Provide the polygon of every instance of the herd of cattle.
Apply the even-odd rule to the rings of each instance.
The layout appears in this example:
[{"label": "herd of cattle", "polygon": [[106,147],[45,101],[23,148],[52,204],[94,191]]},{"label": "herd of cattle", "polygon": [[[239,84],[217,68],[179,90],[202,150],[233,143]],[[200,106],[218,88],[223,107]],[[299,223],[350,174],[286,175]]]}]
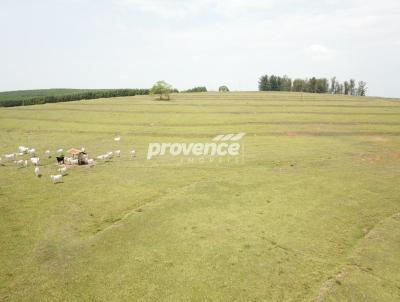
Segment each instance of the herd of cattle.
[{"label": "herd of cattle", "polygon": [[[34,168],[34,175],[37,177],[41,177],[42,175],[39,165],[40,163],[40,159],[37,155],[36,149],[23,146],[18,146],[18,152],[6,154],[2,157],[0,157],[0,164],[4,165],[5,162],[9,162],[14,163],[16,167],[21,168],[27,168],[30,163]],[[50,179],[54,184],[57,183],[62,182],[63,176],[67,174],[68,166],[73,166],[78,165],[78,159],[74,157],[67,157],[63,155],[64,150],[61,148],[56,151],[57,155],[56,157],[57,161],[58,169],[59,174],[55,175],[50,175]],[[101,154],[95,158],[99,161],[106,161],[111,159],[115,156],[116,157],[121,157],[121,150],[117,150],[115,151],[110,151],[104,154]],[[96,165],[96,160],[89,158],[88,157],[86,163],[91,166]],[[48,159],[52,157],[52,154],[50,150],[46,150],[44,153],[44,157]],[[132,157],[136,157],[136,152],[133,148],[133,150],[129,152]],[[117,142],[121,141],[120,140],[120,136],[113,139]],[[25,159],[18,159],[21,157],[26,157],[27,155],[31,160]],[[85,148],[81,148],[81,152],[85,152]]]}]

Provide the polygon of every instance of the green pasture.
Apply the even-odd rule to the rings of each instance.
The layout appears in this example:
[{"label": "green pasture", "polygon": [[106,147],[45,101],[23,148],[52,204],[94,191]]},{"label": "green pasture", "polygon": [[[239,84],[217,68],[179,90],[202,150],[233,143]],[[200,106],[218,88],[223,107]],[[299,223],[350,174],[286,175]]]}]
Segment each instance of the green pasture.
[{"label": "green pasture", "polygon": [[[0,108],[0,256],[0,301],[400,301],[400,101],[387,99],[299,93],[232,92],[228,93],[181,93],[172,95],[171,101],[159,101],[150,96],[125,97],[8,108]],[[210,142],[217,134],[248,133],[241,141],[241,155],[237,158],[206,159],[164,156],[146,160],[147,144],[155,142]],[[48,175],[57,173],[55,150],[85,147],[90,157],[120,149],[122,156],[90,167],[72,167],[61,184],[52,184]],[[42,178],[36,178],[32,166],[17,168],[14,163],[4,161],[4,154],[16,152],[19,145],[34,147],[41,159]],[[53,151],[53,158],[45,159],[43,154],[46,149]],[[136,149],[136,159],[128,155],[131,149]],[[119,144],[113,140],[116,135],[122,136]]]}]

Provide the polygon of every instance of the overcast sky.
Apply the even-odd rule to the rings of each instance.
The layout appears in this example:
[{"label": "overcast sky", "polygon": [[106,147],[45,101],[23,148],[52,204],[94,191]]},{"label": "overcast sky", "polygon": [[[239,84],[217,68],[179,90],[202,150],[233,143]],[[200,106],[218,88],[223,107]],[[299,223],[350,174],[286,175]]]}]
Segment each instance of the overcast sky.
[{"label": "overcast sky", "polygon": [[185,89],[205,85],[210,91],[225,83],[232,90],[257,90],[257,80],[263,74],[287,75],[293,78],[314,76],[325,77],[336,76],[341,81],[351,78],[368,81],[369,95],[400,97],[400,0],[246,0],[65,0],[0,0],[0,90],[9,90],[47,88],[119,88],[123,87],[146,88],[158,80],[165,80],[178,89]]}]

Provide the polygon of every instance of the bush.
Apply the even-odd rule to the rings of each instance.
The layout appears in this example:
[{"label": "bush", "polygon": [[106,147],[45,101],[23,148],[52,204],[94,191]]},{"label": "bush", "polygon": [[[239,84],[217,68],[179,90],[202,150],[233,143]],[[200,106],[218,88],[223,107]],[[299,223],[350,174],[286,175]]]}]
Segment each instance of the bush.
[{"label": "bush", "polygon": [[229,92],[229,88],[226,86],[224,85],[219,87],[219,92]]}]

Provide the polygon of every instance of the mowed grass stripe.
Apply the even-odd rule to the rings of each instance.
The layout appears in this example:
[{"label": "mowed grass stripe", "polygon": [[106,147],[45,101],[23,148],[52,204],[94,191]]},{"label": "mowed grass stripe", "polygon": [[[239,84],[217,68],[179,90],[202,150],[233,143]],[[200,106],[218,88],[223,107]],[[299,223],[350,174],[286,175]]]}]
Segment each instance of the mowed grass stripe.
[{"label": "mowed grass stripe", "polygon": [[302,95],[299,93],[274,93],[270,92],[246,93],[236,93],[234,92],[224,96],[216,94],[215,96],[213,93],[208,94],[187,94],[183,93],[174,95],[175,99],[178,100],[183,99],[187,101],[193,101],[202,102],[206,100],[213,100],[222,102],[231,101],[254,101],[261,102],[282,101],[286,101],[323,102],[327,102],[331,101],[338,102],[359,102],[363,103],[372,102],[396,102],[400,99],[392,99],[376,97],[360,97],[339,95],[321,94],[315,94],[305,93]]},{"label": "mowed grass stripe", "polygon": [[145,123],[135,122],[117,122],[103,121],[97,122],[77,120],[68,120],[57,118],[41,118],[10,116],[5,117],[0,117],[0,120],[38,121],[79,124],[92,125],[97,125],[130,126],[140,126],[163,127],[196,127],[219,126],[235,126],[258,125],[299,125],[297,126],[306,125],[324,125],[347,126],[365,125],[388,126],[400,126],[400,122],[381,122],[367,121],[369,122],[361,121],[342,122],[328,121],[255,121],[241,122],[219,123],[170,123],[161,123],[159,122],[155,124],[150,122]]},{"label": "mowed grass stripe", "polygon": [[[306,131],[289,130],[285,131],[271,131],[249,132],[246,134],[261,137],[266,137],[270,136],[274,137],[285,136],[293,137],[298,136],[312,136],[329,137],[352,136],[400,136],[400,131],[326,131]],[[202,133],[197,132],[193,133],[160,132],[158,132],[154,131],[143,132],[135,131],[120,131],[120,134],[135,137],[156,137],[163,138],[161,137],[176,138],[189,138],[193,139],[200,138],[205,138],[209,139],[215,136],[216,132]],[[25,129],[30,133],[58,133],[62,134],[71,133],[83,134],[104,135],[112,136],[116,132],[114,131],[79,130],[73,129],[74,130],[60,129]],[[8,128],[7,132],[13,131],[17,132],[21,132],[22,130],[18,128]]]},{"label": "mowed grass stripe", "polygon": [[[361,104],[354,105],[332,104],[285,104],[284,101],[274,104],[247,104],[249,103],[241,104],[242,103],[235,104],[235,107],[248,107],[252,108],[255,107],[259,108],[280,107],[297,108],[295,107],[306,108],[358,108],[395,108],[400,109],[400,105],[359,105]],[[109,105],[128,107],[132,106],[136,107],[143,106],[152,106],[170,107],[179,106],[180,108],[193,107],[198,107],[205,108],[210,107],[227,108],[225,107],[231,108],[233,103],[221,104],[214,104],[210,103],[202,104],[186,104],[183,102],[178,103],[170,102],[166,102],[158,104],[154,102],[144,103],[137,103],[131,102],[127,103],[113,103],[107,102],[105,103],[85,103],[79,104],[80,107],[85,106],[94,107],[111,106]],[[76,103],[61,104],[66,107],[76,105]]]},{"label": "mowed grass stripe", "polygon": [[96,112],[100,113],[104,112],[109,113],[132,114],[183,114],[187,115],[192,114],[207,114],[220,115],[229,114],[234,115],[275,114],[280,114],[299,115],[303,114],[308,115],[379,115],[396,116],[400,116],[400,112],[338,112],[328,111],[330,112],[316,111],[256,111],[249,112],[241,111],[166,111],[156,111],[152,110],[146,111],[124,110],[106,110],[108,109],[100,110],[91,108],[87,110],[88,109],[72,108],[30,108],[24,107],[26,108],[20,108],[19,111],[39,111],[52,112],[56,111],[73,112],[82,112],[86,111],[90,113]]}]

